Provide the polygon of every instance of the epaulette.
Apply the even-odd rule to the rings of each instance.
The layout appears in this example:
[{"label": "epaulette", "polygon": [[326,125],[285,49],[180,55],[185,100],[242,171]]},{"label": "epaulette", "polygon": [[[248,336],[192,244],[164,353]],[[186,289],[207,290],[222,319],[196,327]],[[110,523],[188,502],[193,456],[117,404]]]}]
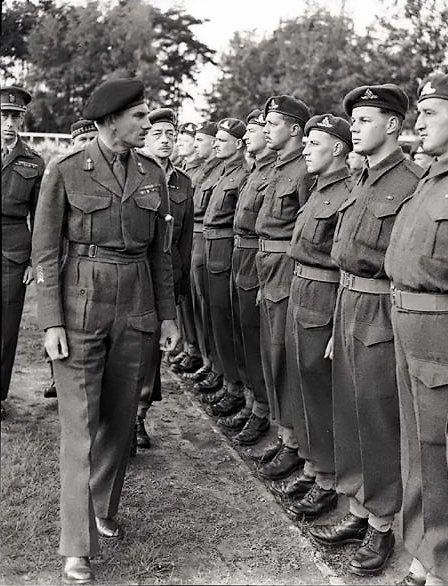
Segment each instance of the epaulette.
[{"label": "epaulette", "polygon": [[407,169],[408,169],[419,179],[422,177],[425,172],[425,170],[413,161],[405,158],[404,163]]},{"label": "epaulette", "polygon": [[85,146],[78,146],[80,147],[75,147],[68,149],[65,153],[58,155],[55,158],[55,164],[59,164],[68,159],[84,151],[85,150]]}]

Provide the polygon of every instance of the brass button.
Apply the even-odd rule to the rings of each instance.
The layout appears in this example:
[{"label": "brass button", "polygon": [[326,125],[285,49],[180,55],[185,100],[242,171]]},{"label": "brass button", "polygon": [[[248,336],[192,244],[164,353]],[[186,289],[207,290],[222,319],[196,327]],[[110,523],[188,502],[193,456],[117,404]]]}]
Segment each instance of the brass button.
[{"label": "brass button", "polygon": [[391,200],[395,199],[394,198],[394,196],[393,195],[390,195],[386,196],[386,199]]},{"label": "brass button", "polygon": [[85,294],[85,289],[80,289],[80,294],[83,295]]},{"label": "brass button", "polygon": [[326,205],[329,205],[330,203],[330,201],[329,200],[325,200],[322,202]]}]

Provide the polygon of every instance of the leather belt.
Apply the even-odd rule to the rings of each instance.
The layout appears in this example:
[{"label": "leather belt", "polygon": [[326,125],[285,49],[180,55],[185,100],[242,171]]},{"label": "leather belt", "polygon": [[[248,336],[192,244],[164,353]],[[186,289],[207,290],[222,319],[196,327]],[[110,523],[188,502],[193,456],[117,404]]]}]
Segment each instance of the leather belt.
[{"label": "leather belt", "polygon": [[204,227],[203,232],[205,239],[209,240],[213,239],[232,238],[233,240],[234,235],[233,228],[208,228]]},{"label": "leather belt", "polygon": [[264,252],[279,253],[286,253],[287,250],[291,242],[284,240],[271,240],[259,239],[259,250]]},{"label": "leather belt", "polygon": [[70,241],[68,244],[68,252],[69,256],[78,256],[87,257],[91,259],[96,259],[99,261],[107,261],[120,263],[139,262],[146,260],[148,257],[147,251],[137,254],[131,254],[128,252],[114,250],[93,244],[83,244]]},{"label": "leather belt", "polygon": [[203,231],[203,224],[201,223],[196,223],[195,221],[193,228],[193,232],[196,233],[202,233]]},{"label": "leather belt", "polygon": [[257,237],[249,238],[251,237],[243,237],[239,235],[235,235],[234,238],[234,243],[236,248],[249,249],[258,249],[259,247],[259,242]]},{"label": "leather belt", "polygon": [[325,269],[318,267],[308,266],[296,261],[294,268],[294,276],[306,279],[316,281],[334,283],[339,283],[339,269]]},{"label": "leather belt", "polygon": [[347,272],[341,269],[340,274],[340,285],[343,287],[354,291],[379,295],[380,294],[390,294],[390,281],[385,279],[377,279],[360,277]]},{"label": "leather belt", "polygon": [[448,313],[448,294],[443,294],[403,291],[396,288],[392,285],[391,292],[391,300],[393,305],[398,309],[420,312],[429,312]]}]

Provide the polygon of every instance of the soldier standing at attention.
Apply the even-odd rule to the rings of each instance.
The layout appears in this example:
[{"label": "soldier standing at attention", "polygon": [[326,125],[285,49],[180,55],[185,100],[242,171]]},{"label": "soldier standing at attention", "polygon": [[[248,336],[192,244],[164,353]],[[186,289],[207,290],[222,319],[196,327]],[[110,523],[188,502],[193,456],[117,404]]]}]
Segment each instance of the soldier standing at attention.
[{"label": "soldier standing at attention", "polygon": [[316,177],[311,195],[304,207],[299,210],[288,254],[295,262],[288,307],[286,330],[286,339],[288,366],[292,394],[298,394],[296,401],[303,400],[309,438],[310,455],[309,474],[304,474],[286,487],[281,496],[295,496],[297,500],[289,506],[288,511],[294,517],[314,518],[337,505],[337,495],[335,489],[332,410],[332,371],[331,362],[326,354],[326,348],[332,334],[333,316],[339,280],[339,271],[331,257],[331,250],[339,206],[349,197],[351,188],[350,175],[345,163],[347,153],[352,149],[350,126],[347,121],[329,114],[323,114],[310,119],[305,126],[306,144],[304,154],[308,172]]},{"label": "soldier standing at attention", "polygon": [[22,88],[15,86],[1,88],[1,148],[2,170],[2,332],[1,355],[1,419],[6,418],[6,410],[3,404],[8,394],[15,355],[26,289],[33,280],[30,258],[31,252],[31,232],[33,228],[34,216],[41,180],[44,170],[44,163],[41,157],[27,146],[18,135],[22,127],[27,106],[31,100],[31,94]]},{"label": "soldier standing at attention", "polygon": [[[171,213],[173,217],[173,234],[171,251],[175,297],[176,304],[181,303],[182,299],[189,291],[190,283],[191,252],[193,228],[193,210],[192,187],[191,182],[186,173],[173,165],[170,158],[173,151],[176,127],[174,110],[167,108],[160,108],[149,112],[149,119],[151,126],[146,137],[146,149],[164,169],[167,179]],[[161,389],[160,370],[162,354],[160,350],[158,337],[154,336],[150,362],[141,393],[136,423],[137,441],[137,446],[147,450],[150,446],[150,439],[146,431],[144,423],[148,409],[154,400],[161,400]]]},{"label": "soldier standing at attention", "polygon": [[177,143],[178,155],[182,160],[180,167],[188,174],[194,187],[201,173],[200,169],[202,161],[197,155],[194,147],[196,128],[196,124],[189,122],[188,123],[180,124],[178,128]]},{"label": "soldier standing at attention", "polygon": [[[116,519],[140,395],[154,334],[161,324],[160,346],[170,352],[178,341],[169,235],[169,202],[164,171],[151,159],[135,151],[133,147],[143,147],[149,124],[143,83],[136,79],[116,79],[102,83],[92,94],[85,107],[84,115],[97,123],[98,137],[85,148],[73,151],[53,162],[45,173],[40,194],[33,237],[33,256],[38,296],[38,316],[45,333],[45,346],[54,366],[61,426],[61,530],[60,552],[63,557],[63,580],[71,585],[93,581],[89,558],[99,553],[98,534],[111,538],[121,537],[122,530]],[[60,260],[64,237],[68,242],[68,256],[61,271]]]},{"label": "soldier standing at attention", "polygon": [[448,159],[448,74],[434,74],[420,84],[418,100],[418,116],[415,127],[420,138],[424,152],[436,158],[422,178],[413,197],[405,202],[395,223],[386,257],[386,271],[393,283],[392,296],[392,318],[395,340],[398,385],[403,433],[402,463],[404,492],[403,505],[403,531],[404,545],[414,557],[409,573],[400,584],[404,586],[441,586],[448,583],[448,479],[446,455],[446,438],[448,418]]},{"label": "soldier standing at attention", "polygon": [[341,270],[341,279],[335,308],[333,343],[333,424],[337,491],[349,496],[350,512],[338,524],[312,527],[309,533],[322,544],[335,546],[352,542],[361,545],[347,566],[350,572],[360,576],[370,576],[382,570],[394,548],[392,525],[395,514],[401,510],[402,490],[400,467],[400,433],[398,395],[396,383],[390,296],[390,283],[384,271],[384,258],[397,213],[404,199],[413,193],[423,170],[406,159],[397,142],[408,106],[408,98],[404,91],[392,83],[378,86],[362,86],[351,91],[344,97],[344,109],[351,118],[352,139],[355,151],[367,156],[367,163],[349,199],[341,206],[332,249],[332,257]]},{"label": "soldier standing at attention", "polygon": [[[252,457],[260,461],[259,473],[264,479],[277,480],[285,478],[302,466],[303,460],[298,453],[299,444],[293,426],[286,358],[285,333],[287,308],[294,263],[287,253],[298,210],[307,202],[312,177],[307,173],[303,153],[303,129],[310,116],[308,105],[293,96],[282,95],[269,98],[264,109],[266,124],[264,129],[268,147],[276,152],[277,156],[256,222],[255,229],[259,237],[259,249],[256,260],[260,291],[261,356],[270,409],[270,417],[278,426],[279,441],[270,446],[260,455],[253,453]],[[305,422],[301,428],[300,448],[304,457],[308,456]]]}]

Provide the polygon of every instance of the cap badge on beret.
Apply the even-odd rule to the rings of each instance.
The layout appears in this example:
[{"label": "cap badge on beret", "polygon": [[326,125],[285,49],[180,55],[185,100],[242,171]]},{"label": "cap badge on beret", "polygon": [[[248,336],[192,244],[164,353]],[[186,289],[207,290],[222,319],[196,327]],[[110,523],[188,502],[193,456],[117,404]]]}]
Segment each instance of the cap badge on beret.
[{"label": "cap badge on beret", "polygon": [[191,123],[189,123],[185,125],[184,130],[191,132],[194,132],[195,128],[193,124]]},{"label": "cap badge on beret", "polygon": [[363,96],[360,97],[360,99],[365,100],[369,100],[378,99],[378,96],[372,92],[372,91],[369,87],[365,92]]},{"label": "cap badge on beret", "polygon": [[273,99],[272,100],[269,104],[269,109],[277,109],[279,108],[279,104]]},{"label": "cap badge on beret", "polygon": [[13,93],[9,93],[9,97],[8,95],[9,101],[11,103],[16,103],[16,97]]},{"label": "cap badge on beret", "polygon": [[259,122],[264,124],[265,122],[264,116],[263,113],[260,113],[258,117],[255,119]]},{"label": "cap badge on beret", "polygon": [[325,128],[333,128],[333,126],[330,121],[327,115],[321,122],[317,122],[316,125],[317,126]]},{"label": "cap badge on beret", "polygon": [[221,128],[228,129],[231,127],[231,124],[229,120],[226,120],[220,124]]},{"label": "cap badge on beret", "polygon": [[436,88],[435,88],[431,85],[431,81],[428,81],[423,88],[420,94],[421,95],[430,95],[436,92]]}]

